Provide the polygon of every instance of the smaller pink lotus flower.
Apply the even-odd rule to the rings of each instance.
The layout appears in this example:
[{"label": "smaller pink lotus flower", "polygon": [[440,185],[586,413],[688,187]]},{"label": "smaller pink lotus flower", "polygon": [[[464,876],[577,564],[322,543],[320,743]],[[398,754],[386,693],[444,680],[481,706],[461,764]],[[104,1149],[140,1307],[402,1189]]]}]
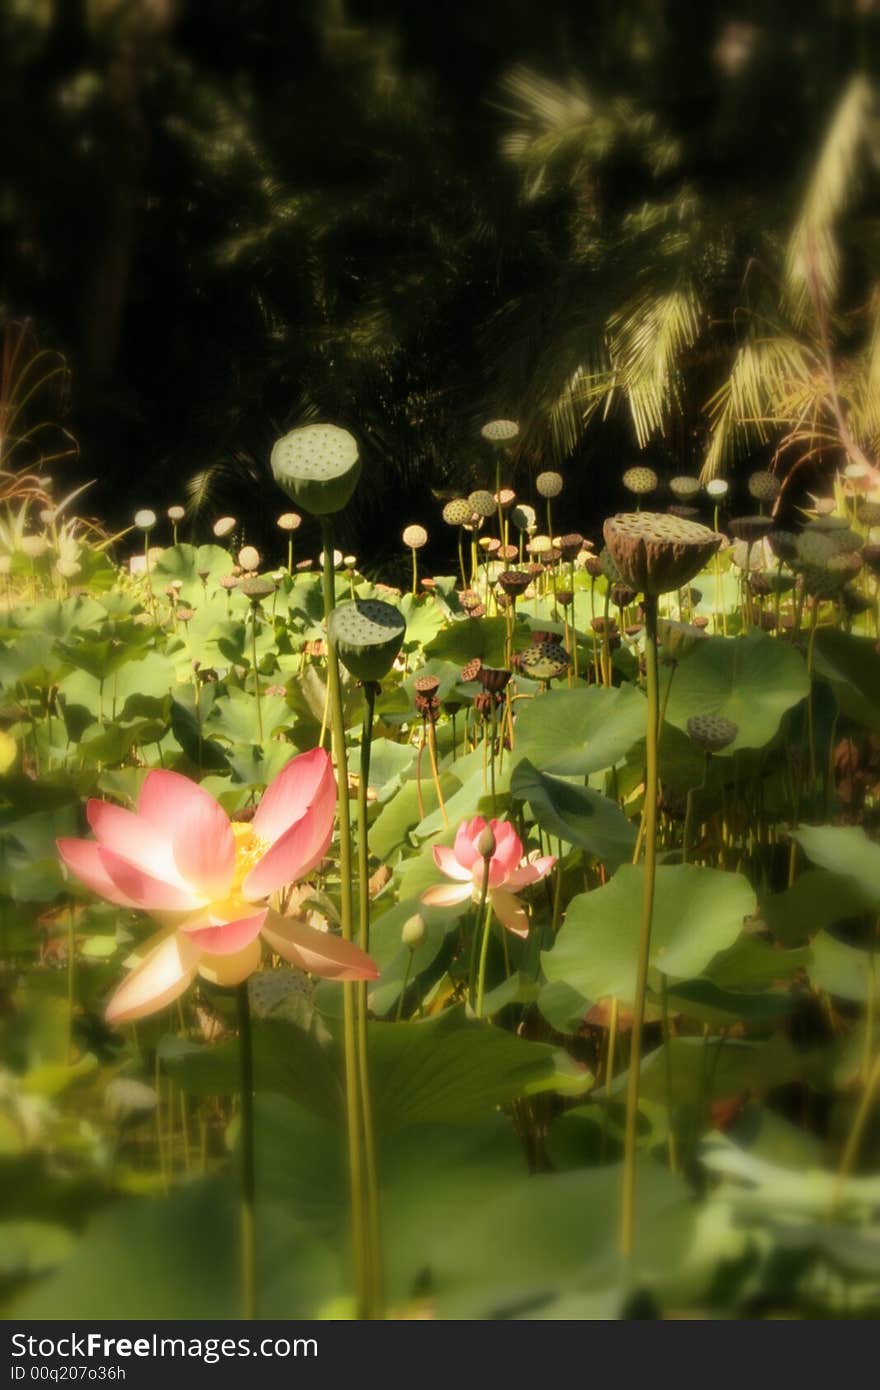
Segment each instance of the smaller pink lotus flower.
[{"label": "smaller pink lotus flower", "polygon": [[324,857],[332,837],[336,800],[336,785],[331,760],[323,749],[293,757],[267,788],[251,821],[231,823],[222,806],[198,784],[174,772],[153,769],[144,779],[135,813],[94,798],[87,803],[87,816],[96,840],[59,839],[58,851],[71,873],[109,902],[157,915],[164,927],[137,952],[138,960],[109,1003],[105,1014],[111,1023],[136,1019],[161,1009],[183,993],[197,973],[218,985],[237,985],[261,965],[260,935],[274,952],[308,972],[338,980],[372,979],[379,975],[374,963],[358,946],[274,910],[269,899],[279,889],[310,874]]},{"label": "smaller pink lotus flower", "polygon": [[[540,880],[550,872],[556,861],[555,856],[540,856],[534,853],[524,860],[522,843],[509,822],[492,819],[488,824],[495,839],[495,850],[489,862],[488,893],[494,912],[507,930],[524,938],[528,933],[528,918],[525,910],[515,895],[515,891]],[[481,897],[486,863],[478,847],[478,841],[488,822],[478,816],[459,826],[453,847],[434,846],[433,853],[436,865],[454,883],[434,885],[421,894],[421,901],[428,906],[451,906],[470,899],[478,904]]]}]

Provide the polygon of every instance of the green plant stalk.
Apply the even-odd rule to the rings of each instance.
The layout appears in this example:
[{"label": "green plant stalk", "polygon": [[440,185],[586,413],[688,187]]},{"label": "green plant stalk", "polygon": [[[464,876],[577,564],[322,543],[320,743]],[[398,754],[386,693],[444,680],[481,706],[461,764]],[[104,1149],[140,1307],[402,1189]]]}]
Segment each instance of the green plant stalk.
[{"label": "green plant stalk", "polygon": [[[483,903],[483,910],[482,935],[480,949],[477,984],[475,1010],[477,1017],[483,1017],[483,1005],[485,989],[485,981],[488,953],[488,947],[491,934],[492,914],[492,907],[491,900],[486,893]],[[488,859],[483,876],[488,887]]]},{"label": "green plant stalk", "polygon": [[[357,1310],[360,1317],[367,1316],[371,1301],[368,1250],[368,1225],[363,1176],[357,1028],[357,996],[354,981],[343,983],[343,1024],[347,1131],[354,1256],[354,1268]],[[341,694],[338,657],[334,644],[327,642],[328,696],[334,758],[336,766],[340,852],[340,924],[343,939],[351,941],[353,933],[352,850],[344,717]],[[321,517],[323,548],[323,595],[325,620],[328,624],[335,604],[332,521],[327,517]]]},{"label": "green plant stalk", "polygon": [[395,1014],[395,1022],[401,1022],[405,997],[408,988],[412,970],[414,953],[414,948],[410,947],[403,980]]},{"label": "green plant stalk", "polygon": [[253,603],[251,615],[252,641],[251,645],[254,680],[254,689],[256,705],[258,738],[261,748],[264,740],[263,730],[260,687],[258,666],[256,629],[258,604]]},{"label": "green plant stalk", "polygon": [[75,917],[73,899],[68,902],[68,921],[67,944],[68,960],[67,983],[67,1013],[68,1019],[67,1060],[68,1066],[72,1064],[74,1048],[73,1037],[73,1022],[75,999],[75,972],[76,968],[75,953],[76,948],[75,935]]},{"label": "green plant stalk", "polygon": [[413,598],[417,597],[418,587],[418,575],[417,552],[416,548],[412,548],[412,586],[411,593]]},{"label": "green plant stalk", "polygon": [[[358,1057],[366,1184],[370,1298],[367,1317],[382,1318],[384,1275],[382,1249],[380,1200],[375,1133],[371,1100],[369,1057],[367,983],[360,980],[357,985]],[[359,944],[364,953],[369,953],[370,937],[369,851],[368,824],[368,792],[376,687],[368,680],[364,685],[365,716],[362,729],[357,807],[358,817]]]},{"label": "green plant stalk", "polygon": [[813,704],[813,681],[815,642],[819,612],[819,599],[814,595],[811,600],[811,609],[806,661],[809,686],[807,698],[807,718],[810,785],[810,799],[811,805],[814,797],[817,771],[816,766],[815,734]]},{"label": "green plant stalk", "polygon": [[662,1035],[664,1051],[664,1076],[668,1129],[668,1154],[670,1170],[675,1174],[678,1170],[677,1141],[673,1119],[673,1082],[668,1003],[668,977],[664,971],[661,975],[662,989],[661,999],[662,1017]]},{"label": "green plant stalk", "polygon": [[[487,934],[483,920],[488,900],[488,886],[491,858],[485,858],[480,897],[476,913],[474,934],[472,940],[470,968],[470,992],[471,1004],[478,1016],[480,1012],[481,997],[478,1003],[478,988],[476,976],[477,952],[477,944],[482,924],[484,928],[484,934]],[[481,950],[481,963],[484,954]]]},{"label": "green plant stalk", "polygon": [[236,987],[239,1036],[241,1127],[240,1145],[241,1151],[241,1241],[242,1315],[245,1320],[254,1320],[257,1316],[255,1190],[254,1081],[252,1036],[247,979]]},{"label": "green plant stalk", "polygon": [[626,1112],[620,1224],[620,1250],[625,1259],[632,1256],[635,1229],[636,1156],[641,1054],[653,909],[657,843],[658,755],[658,720],[659,714],[657,640],[657,597],[645,595],[647,703],[646,720],[645,851],[642,912],[638,954],[632,1030],[626,1098]]}]

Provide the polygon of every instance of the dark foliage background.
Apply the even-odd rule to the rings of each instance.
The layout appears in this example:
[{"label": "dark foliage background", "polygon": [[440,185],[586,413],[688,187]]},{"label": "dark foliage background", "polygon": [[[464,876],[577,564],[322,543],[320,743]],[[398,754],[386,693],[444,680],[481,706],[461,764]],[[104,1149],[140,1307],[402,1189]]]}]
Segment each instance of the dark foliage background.
[{"label": "dark foliage background", "polygon": [[[809,332],[804,317],[779,309],[786,253],[827,127],[855,75],[871,81],[880,28],[873,0],[762,0],[725,4],[664,0],[509,0],[433,6],[390,0],[0,0],[0,237],[3,313],[33,319],[39,342],[64,352],[73,373],[68,424],[80,446],[69,479],[97,478],[89,506],[110,515],[181,499],[188,482],[194,517],[234,511],[257,540],[273,524],[277,501],[266,481],[268,449],[279,432],[314,417],[345,424],[362,439],[368,467],[346,540],[378,561],[404,521],[419,518],[437,531],[443,498],[489,476],[478,428],[488,417],[513,414],[524,426],[514,462],[520,488],[541,466],[561,465],[573,521],[586,528],[616,501],[617,475],[638,453],[669,474],[700,471],[712,446],[710,400],[730,375],[747,313],[774,315],[795,338]],[[835,279],[841,352],[873,332],[865,320],[877,244],[873,94],[855,114],[856,126],[824,186],[840,269]],[[774,431],[739,446],[739,460],[768,455]],[[727,440],[716,443],[717,465],[736,466]]]}]

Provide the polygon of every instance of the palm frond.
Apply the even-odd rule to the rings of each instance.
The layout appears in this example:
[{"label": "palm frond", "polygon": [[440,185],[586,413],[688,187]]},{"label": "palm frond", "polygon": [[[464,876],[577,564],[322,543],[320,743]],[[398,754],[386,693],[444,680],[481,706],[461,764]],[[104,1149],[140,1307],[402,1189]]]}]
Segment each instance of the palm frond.
[{"label": "palm frond", "polygon": [[869,151],[869,131],[875,115],[876,105],[873,87],[865,75],[859,74],[850,80],[833,114],[809,179],[804,198],[787,248],[785,278],[791,311],[796,322],[804,323],[816,295],[826,307],[833,303],[838,287],[840,253],[837,236],[837,222],[852,202],[858,187],[860,161]]}]

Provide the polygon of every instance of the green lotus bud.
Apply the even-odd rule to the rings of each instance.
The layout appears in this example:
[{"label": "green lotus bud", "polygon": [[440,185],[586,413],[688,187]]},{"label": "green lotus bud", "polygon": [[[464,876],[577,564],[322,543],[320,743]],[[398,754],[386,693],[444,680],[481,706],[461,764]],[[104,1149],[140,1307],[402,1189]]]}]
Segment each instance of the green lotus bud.
[{"label": "green lotus bud", "polygon": [[495,853],[496,849],[496,839],[491,826],[487,824],[480,833],[477,840],[477,850],[484,860],[490,860]]},{"label": "green lotus bud", "polygon": [[296,504],[312,514],[322,516],[340,511],[350,500],[360,476],[361,467],[356,439],[347,431],[331,424],[314,424],[295,429],[277,440],[271,453],[271,467],[276,482]]},{"label": "green lotus bud", "polygon": [[356,599],[338,605],[329,616],[329,632],[340,661],[355,679],[363,681],[379,681],[387,676],[401,648],[406,630],[406,623],[398,609],[380,600]]},{"label": "green lotus bud", "polygon": [[401,942],[411,950],[415,950],[423,941],[426,933],[426,925],[421,915],[417,913],[407,919],[401,930]]}]

